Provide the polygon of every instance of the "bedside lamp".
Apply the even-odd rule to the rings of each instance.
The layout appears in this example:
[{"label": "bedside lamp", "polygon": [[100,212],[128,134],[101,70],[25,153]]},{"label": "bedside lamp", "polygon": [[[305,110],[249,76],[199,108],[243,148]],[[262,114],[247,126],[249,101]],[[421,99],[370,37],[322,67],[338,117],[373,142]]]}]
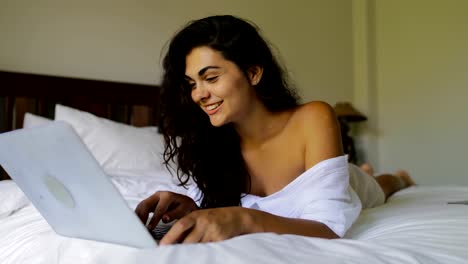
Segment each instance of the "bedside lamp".
[{"label": "bedside lamp", "polygon": [[351,103],[347,102],[339,102],[335,104],[334,109],[341,128],[341,135],[343,147],[345,154],[348,154],[348,161],[352,163],[356,164],[358,160],[357,157],[353,138],[348,134],[350,129],[349,124],[356,122],[362,122],[367,120],[366,116],[354,108]]},{"label": "bedside lamp", "polygon": [[354,122],[359,122],[366,121],[367,117],[363,114],[354,108],[351,103],[347,102],[339,102],[335,104],[334,109],[336,114],[338,118],[344,119],[347,123]]}]

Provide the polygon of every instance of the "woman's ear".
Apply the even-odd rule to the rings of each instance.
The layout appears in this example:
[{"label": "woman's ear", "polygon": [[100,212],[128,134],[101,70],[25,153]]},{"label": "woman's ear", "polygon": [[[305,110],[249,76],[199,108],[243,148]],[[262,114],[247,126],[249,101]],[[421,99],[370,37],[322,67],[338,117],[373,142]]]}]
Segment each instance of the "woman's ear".
[{"label": "woman's ear", "polygon": [[256,65],[255,66],[251,66],[248,70],[248,72],[247,72],[250,84],[253,86],[257,85],[260,81],[262,77],[263,71],[263,67]]}]

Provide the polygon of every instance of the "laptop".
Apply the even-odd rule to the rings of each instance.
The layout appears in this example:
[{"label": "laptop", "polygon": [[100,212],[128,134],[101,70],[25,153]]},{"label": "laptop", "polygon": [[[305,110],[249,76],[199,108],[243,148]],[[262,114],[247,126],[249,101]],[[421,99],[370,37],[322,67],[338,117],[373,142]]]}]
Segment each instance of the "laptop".
[{"label": "laptop", "polygon": [[152,248],[157,246],[157,242],[123,198],[72,127],[65,122],[55,121],[47,125],[28,129],[22,129],[0,134],[0,164],[21,189],[53,229],[57,233],[64,236],[119,244],[139,248]]}]

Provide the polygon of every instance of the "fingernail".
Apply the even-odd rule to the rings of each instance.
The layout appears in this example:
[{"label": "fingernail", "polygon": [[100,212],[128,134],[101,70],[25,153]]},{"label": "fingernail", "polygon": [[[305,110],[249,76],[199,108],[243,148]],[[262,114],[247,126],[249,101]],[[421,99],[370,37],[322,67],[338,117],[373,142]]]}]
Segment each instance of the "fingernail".
[{"label": "fingernail", "polygon": [[163,219],[163,221],[168,222],[170,221],[168,220],[170,220],[168,216],[164,216]]}]

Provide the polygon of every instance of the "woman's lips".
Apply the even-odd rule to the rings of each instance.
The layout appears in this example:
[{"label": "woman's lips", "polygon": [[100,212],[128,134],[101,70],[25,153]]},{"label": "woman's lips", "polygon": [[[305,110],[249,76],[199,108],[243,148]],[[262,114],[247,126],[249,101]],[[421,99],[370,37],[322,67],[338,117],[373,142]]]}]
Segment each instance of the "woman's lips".
[{"label": "woman's lips", "polygon": [[223,102],[222,100],[221,102],[219,102],[204,106],[205,110],[206,111],[208,115],[213,115],[217,113],[220,109],[221,106]]}]

